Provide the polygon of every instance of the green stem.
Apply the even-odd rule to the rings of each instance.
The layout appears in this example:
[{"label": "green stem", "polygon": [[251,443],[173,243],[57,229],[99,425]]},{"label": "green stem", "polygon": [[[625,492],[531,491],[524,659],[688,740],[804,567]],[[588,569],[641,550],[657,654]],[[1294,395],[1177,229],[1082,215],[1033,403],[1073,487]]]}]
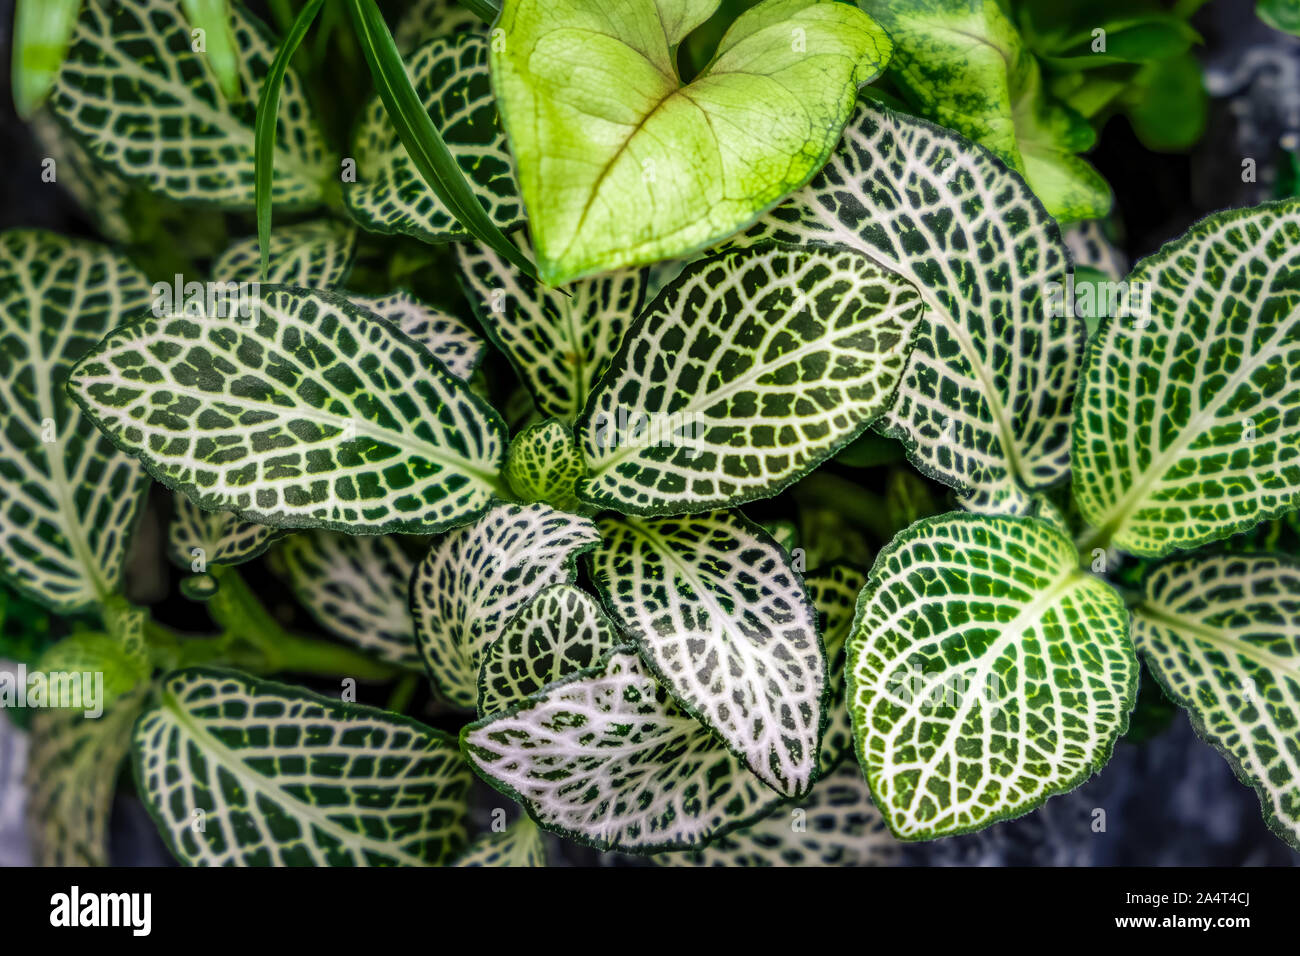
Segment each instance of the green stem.
[{"label": "green stem", "polygon": [[400,714],[405,713],[418,687],[419,675],[412,673],[408,673],[399,680],[391,693],[386,705],[385,709]]}]

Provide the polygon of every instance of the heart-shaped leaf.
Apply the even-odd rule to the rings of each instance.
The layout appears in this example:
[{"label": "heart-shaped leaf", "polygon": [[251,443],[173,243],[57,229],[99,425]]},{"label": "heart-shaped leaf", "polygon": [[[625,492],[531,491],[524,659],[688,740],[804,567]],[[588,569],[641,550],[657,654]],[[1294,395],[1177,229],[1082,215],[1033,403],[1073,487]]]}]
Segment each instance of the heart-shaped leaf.
[{"label": "heart-shaped leaf", "polygon": [[1284,840],[1300,851],[1300,634],[1300,562],[1268,555],[1216,555],[1179,558],[1162,564],[1151,573],[1144,584],[1145,600],[1134,610],[1134,641],[1163,687],[1190,715],[1198,733],[1226,757],[1241,780],[1257,790],[1266,822]]},{"label": "heart-shaped leaf", "polygon": [[858,86],[877,76],[890,54],[889,38],[869,17],[847,4],[817,0],[766,0],[742,13],[725,34],[712,61],[687,85],[680,81],[672,52],[682,32],[707,17],[707,5],[672,0],[505,0],[497,26],[504,38],[491,52],[493,78],[528,212],[542,279],[555,286],[590,273],[683,255],[713,244],[744,227],[783,196],[807,182],[829,155],[852,109]]},{"label": "heart-shaped leaf", "polygon": [[915,288],[857,252],[841,248],[762,246],[726,252],[690,265],[662,291],[628,335],[587,405],[577,428],[588,473],[578,487],[585,502],[635,515],[696,512],[775,494],[847,444],[887,410],[901,378],[923,308]]},{"label": "heart-shaped leaf", "polygon": [[1051,795],[1072,789],[1103,766],[1127,723],[1137,690],[1138,665],[1129,638],[1128,614],[1119,595],[1106,583],[1081,571],[1073,543],[1055,528],[1039,520],[954,513],[920,521],[897,536],[878,558],[860,600],[848,651],[848,697],[857,751],[879,808],[898,837],[915,841],[970,831],[1029,812]]},{"label": "heart-shaped leaf", "polygon": [[331,292],[264,285],[246,304],[248,317],[204,313],[141,319],[115,331],[75,368],[69,388],[92,420],[120,445],[138,455],[159,480],[186,493],[204,508],[232,510],[247,520],[283,527],[322,527],[372,534],[385,531],[431,534],[470,520],[486,509],[499,485],[505,449],[505,429],[497,414],[449,373],[421,346],[381,319]]},{"label": "heart-shaped leaf", "polygon": [[163,681],[160,702],[141,717],[132,735],[136,785],[168,846],[179,860],[190,865],[434,865],[448,862],[464,847],[466,797],[472,777],[453,740],[440,732],[386,711],[344,703],[296,688],[225,671],[196,668],[173,672]]},{"label": "heart-shaped leaf", "polygon": [[1110,544],[1142,556],[1161,556],[1176,548],[1191,548],[1249,528],[1257,522],[1300,507],[1300,199],[1213,215],[1136,266],[1126,282],[1150,305],[1134,316],[1108,318],[1090,343],[1074,429],[1073,490],[1082,515],[1096,529],[1089,543]]}]

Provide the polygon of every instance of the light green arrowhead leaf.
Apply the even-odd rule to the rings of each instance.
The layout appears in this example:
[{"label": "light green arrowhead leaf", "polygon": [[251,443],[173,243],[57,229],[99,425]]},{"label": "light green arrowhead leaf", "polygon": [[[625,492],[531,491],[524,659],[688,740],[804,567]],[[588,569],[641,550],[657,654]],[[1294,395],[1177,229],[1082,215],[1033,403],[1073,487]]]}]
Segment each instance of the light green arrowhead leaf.
[{"label": "light green arrowhead leaf", "polygon": [[505,474],[512,489],[525,501],[546,503],[560,510],[575,512],[581,508],[576,489],[578,481],[585,473],[585,464],[569,428],[555,419],[548,419],[527,427],[513,439],[508,451]]},{"label": "light green arrowhead leaf", "polygon": [[[487,65],[489,40],[475,32],[432,39],[407,58],[406,68],[416,92],[490,217],[504,231],[523,224],[524,214],[514,176],[513,165],[498,118]],[[344,182],[344,197],[350,212],[360,225],[372,232],[408,234],[432,243],[464,238],[469,235],[426,182],[402,143],[378,95],[368,103],[354,137],[352,154],[356,161],[356,182]]]},{"label": "light green arrowhead leaf", "polygon": [[75,363],[127,316],[148,307],[149,288],[143,275],[124,258],[103,247],[31,229],[0,232],[0,408],[4,409],[3,446],[0,450],[0,575],[35,600],[63,614],[88,608],[117,590],[128,541],[147,480],[138,462],[116,449],[78,410],[64,388]]},{"label": "light green arrowhead leaf", "polygon": [[232,510],[244,519],[280,527],[320,527],[372,534],[384,532],[434,533],[470,520],[486,509],[498,488],[505,449],[505,428],[497,415],[419,345],[387,322],[326,291],[264,286],[248,304],[248,318],[203,314],[140,319],[114,332],[78,365],[70,380],[71,391],[88,415],[118,444],[140,456],[154,477],[192,497],[202,508]]},{"label": "light green arrowhead leaf", "polygon": [[458,867],[546,867],[545,847],[541,831],[528,816],[522,816],[503,831],[484,835],[474,842],[466,853],[454,863]]},{"label": "light green arrowhead leaf", "polygon": [[689,266],[651,304],[626,339],[587,404],[577,429],[588,473],[579,486],[579,497],[591,504],[637,514],[697,512],[776,494],[847,444],[887,410],[901,378],[923,308],[915,288],[852,249],[760,246],[722,253]]},{"label": "light green arrowhead leaf", "polygon": [[1090,148],[1095,135],[1083,117],[1046,96],[1038,63],[996,0],[860,0],[860,5],[888,30],[896,45],[889,72],[922,115],[985,146],[1025,178],[1052,215],[1062,221],[1097,218],[1108,214],[1112,202],[1108,185],[1077,153]]},{"label": "light green arrowhead leaf", "polygon": [[[822,738],[819,760],[820,771],[823,775],[841,763],[852,750],[853,737],[850,717],[846,701],[846,644],[853,625],[858,597],[866,582],[866,574],[844,562],[837,562],[806,575],[805,582],[809,597],[818,616],[818,623],[828,663],[828,676],[831,689],[828,702],[829,721]],[[861,777],[854,762],[855,774]]]},{"label": "light green arrowhead leaf", "polygon": [[[97,160],[157,193],[180,201],[210,203],[229,208],[252,209],[255,203],[254,164],[254,125],[256,102],[251,96],[232,101],[223,95],[202,54],[193,51],[190,25],[175,0],[137,0],[131,3],[84,2],[73,42],[50,102],[55,113]],[[275,177],[272,184],[273,202],[290,206],[310,205],[321,199],[326,181],[335,173],[300,80],[290,69],[281,94],[281,120],[276,133]],[[274,55],[274,42],[266,28],[240,4],[231,8],[241,84],[245,90],[260,90]]]},{"label": "light green arrowhead leaf", "polygon": [[482,360],[487,347],[483,339],[466,321],[455,315],[435,308],[417,299],[408,292],[400,291],[386,296],[370,297],[348,294],[347,298],[354,304],[378,315],[395,325],[407,336],[424,346],[454,377],[467,381]]},{"label": "light green arrowhead leaf", "polygon": [[862,595],[848,649],[848,698],[858,756],[880,809],[898,837],[915,841],[971,831],[1029,812],[1051,796],[1071,789],[1103,767],[1126,724],[1136,696],[1138,667],[1129,638],[1128,614],[1120,597],[1108,584],[1083,572],[1071,541],[1055,528],[1038,520],[954,513],[920,521],[902,533],[879,555]]},{"label": "light green arrowhead leaf", "polygon": [[457,706],[472,710],[478,702],[480,669],[486,649],[501,636],[503,627],[546,585],[575,582],[577,555],[594,547],[599,540],[595,525],[587,519],[535,504],[526,506],[498,505],[473,524],[440,538],[417,567],[411,586],[411,607],[415,617],[419,648],[430,676],[438,690]]},{"label": "light green arrowhead leaf", "polygon": [[409,608],[409,585],[416,563],[393,536],[352,535],[318,530],[291,535],[277,545],[271,565],[289,586],[298,601],[324,630],[383,660],[419,671],[423,665],[415,643],[414,623]]},{"label": "light green arrowhead leaf", "polygon": [[543,690],[511,710],[470,723],[461,732],[461,746],[475,771],[496,789],[521,803],[540,826],[597,848],[643,852],[693,847],[763,815],[782,798],[767,788],[714,736],[671,701],[630,646],[611,652],[593,668]]},{"label": "light green arrowhead leaf", "polygon": [[1212,215],[1138,265],[1128,277],[1129,289],[1141,288],[1147,307],[1135,316],[1108,318],[1090,343],[1074,428],[1073,493],[1097,540],[1143,556],[1161,556],[1176,548],[1190,548],[1245,530],[1260,521],[1300,507],[1300,199]]},{"label": "light green arrowhead leaf", "polygon": [[500,636],[484,650],[478,682],[478,713],[482,716],[505,710],[571,673],[591,668],[609,651],[621,643],[618,630],[593,598],[572,584],[556,584],[544,588],[502,628]]},{"label": "light green arrowhead leaf", "polygon": [[[529,386],[540,412],[569,424],[576,418],[644,304],[648,276],[646,270],[621,270],[573,283],[562,292],[550,289],[522,274],[485,245],[466,242],[456,246],[465,292],[484,328],[511,361],[523,382]],[[511,238],[527,253],[529,249],[522,231]]]},{"label": "light green arrowhead leaf", "polygon": [[825,866],[896,866],[901,855],[901,845],[889,832],[879,811],[871,803],[869,790],[856,761],[849,761],[818,783],[803,800],[778,806],[770,815],[748,827],[717,838],[698,851],[659,854],[653,859],[661,866],[766,867]]},{"label": "light green arrowhead leaf", "polygon": [[243,521],[229,512],[205,511],[183,494],[173,495],[173,515],[168,531],[168,557],[179,567],[201,573],[210,565],[238,565],[261,555],[282,532],[269,526]]},{"label": "light green arrowhead leaf", "polygon": [[982,511],[1021,513],[1030,506],[1032,490],[1057,483],[1068,471],[1070,410],[1085,333],[1083,320],[1048,315],[1045,290],[1053,283],[1064,283],[1068,258],[1057,227],[1019,176],[959,135],[872,103],[862,103],[831,160],[811,184],[765,218],[752,234],[795,243],[832,243],[850,247],[916,286],[927,309],[894,405],[876,427],[905,443],[910,460],[923,472],[958,489],[966,507]]},{"label": "light green arrowhead leaf", "polygon": [[464,847],[466,800],[472,777],[453,740],[443,733],[387,711],[336,701],[304,690],[227,671],[194,668],[173,672],[163,681],[160,701],[137,721],[132,743],[137,788],[167,844],[181,862],[193,865],[328,865],[332,866],[435,865],[449,862]]},{"label": "light green arrowhead leaf", "polygon": [[680,1],[662,7],[653,0],[505,0],[497,26],[504,36],[491,53],[493,80],[518,172],[543,280],[556,286],[587,274],[684,255],[709,246],[743,228],[783,196],[805,184],[828,157],[851,111],[858,87],[879,74],[890,53],[890,40],[870,18],[846,4],[816,0],[766,0],[740,14],[724,36],[712,61],[687,85],[679,79],[672,51],[681,30],[701,20],[707,5]]},{"label": "light green arrowhead leaf", "polygon": [[348,225],[331,220],[315,220],[292,225],[278,227],[271,235],[268,273],[262,277],[258,239],[254,236],[235,242],[218,257],[212,268],[213,280],[221,282],[259,282],[316,288],[330,288],[343,283],[350,272],[356,250],[356,230]]},{"label": "light green arrowhead leaf", "polygon": [[591,554],[592,577],[614,619],[628,632],[676,700],[717,734],[763,782],[789,797],[806,793],[816,773],[829,689],[823,647],[817,632],[815,612],[786,554],[763,531],[736,512],[721,511],[679,518],[606,518],[599,523],[602,542]]},{"label": "light green arrowhead leaf", "polygon": [[1134,611],[1134,641],[1166,692],[1189,712],[1198,733],[1224,755],[1240,779],[1258,792],[1265,820],[1273,831],[1294,848],[1300,847],[1300,562],[1271,555],[1183,556],[1160,565],[1146,578],[1144,602]]}]

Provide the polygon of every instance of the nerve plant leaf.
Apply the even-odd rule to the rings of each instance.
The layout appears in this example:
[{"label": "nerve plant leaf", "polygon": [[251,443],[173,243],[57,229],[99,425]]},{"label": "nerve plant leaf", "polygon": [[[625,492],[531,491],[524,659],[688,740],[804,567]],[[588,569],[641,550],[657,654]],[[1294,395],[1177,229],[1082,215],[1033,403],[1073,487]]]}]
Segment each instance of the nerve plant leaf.
[{"label": "nerve plant leaf", "polygon": [[723,37],[712,62],[688,85],[679,80],[672,51],[684,31],[705,19],[716,5],[680,0],[619,0],[600,4],[589,0],[505,0],[497,27],[504,41],[492,47],[492,74],[528,212],[542,279],[555,286],[587,274],[683,255],[706,247],[745,227],[774,202],[805,183],[828,157],[852,109],[858,86],[876,77],[890,54],[889,38],[869,17],[847,4],[814,0],[766,0],[742,13]]},{"label": "nerve plant leaf", "polygon": [[491,832],[481,837],[472,844],[468,851],[453,864],[458,867],[542,867],[546,865],[545,847],[541,831],[528,816],[522,816],[500,833]]},{"label": "nerve plant leaf", "polygon": [[140,457],[153,475],[206,508],[232,510],[245,519],[279,527],[321,527],[370,534],[386,532],[434,533],[471,520],[486,509],[498,485],[505,449],[505,427],[496,414],[418,344],[384,321],[331,292],[264,286],[247,304],[248,317],[211,314],[144,318],[115,331],[76,367],[69,387],[90,418],[117,443]]},{"label": "nerve plant leaf", "polygon": [[631,635],[675,699],[713,731],[768,785],[789,796],[805,794],[816,774],[828,692],[826,662],[811,604],[786,555],[765,533],[736,512],[722,511],[681,518],[610,518],[600,521],[601,543],[592,554],[592,576],[614,618]]},{"label": "nerve plant leaf", "polygon": [[1300,506],[1300,200],[1286,201],[1212,215],[1135,267],[1128,279],[1130,289],[1141,289],[1150,314],[1107,319],[1090,344],[1074,429],[1073,490],[1082,514],[1097,531],[1098,540],[1146,557],[1219,539]]},{"label": "nerve plant leaf", "polygon": [[404,56],[430,38],[464,32],[485,32],[485,22],[472,10],[459,0],[416,0],[402,16],[393,30],[394,41]]},{"label": "nerve plant leaf", "polygon": [[848,697],[857,751],[879,808],[896,836],[913,841],[966,832],[1029,812],[1051,795],[1072,789],[1102,767],[1127,723],[1137,689],[1137,663],[1129,638],[1128,614],[1120,597],[1108,584],[1081,571],[1073,544],[1055,528],[1038,520],[953,513],[920,521],[898,535],[879,556],[861,597],[848,651]]},{"label": "nerve plant leaf", "polygon": [[[176,0],[140,0],[130,3],[84,2],[72,46],[50,102],[54,111],[97,159],[155,192],[177,200],[251,209],[255,205],[254,126],[256,108],[251,96],[232,101],[223,95],[201,52],[193,51],[190,26]],[[332,170],[326,149],[299,79],[290,70],[281,91],[282,121],[277,129],[272,198],[276,204],[308,205],[319,201]],[[261,88],[275,51],[265,28],[239,4],[231,9],[240,80],[247,91]]]},{"label": "nerve plant leaf", "polygon": [[415,618],[419,648],[433,683],[453,704],[470,710],[478,701],[479,674],[485,651],[501,634],[504,627],[535,595],[548,585],[575,582],[577,556],[597,545],[599,538],[594,525],[587,519],[537,505],[498,505],[473,524],[438,539],[418,566],[411,584],[411,605]]},{"label": "nerve plant leaf", "polygon": [[854,622],[858,597],[866,582],[866,574],[843,562],[836,562],[806,576],[805,581],[809,596],[817,615],[828,666],[828,676],[831,689],[827,709],[830,716],[822,740],[819,762],[820,773],[825,774],[841,763],[852,750],[852,727],[846,700],[846,644]]},{"label": "nerve plant leaf", "polygon": [[795,243],[826,242],[848,246],[916,286],[927,309],[896,400],[877,428],[905,443],[910,460],[922,471],[958,489],[967,507],[983,511],[1019,512],[1029,508],[1031,491],[1054,483],[1068,473],[1070,409],[1085,335],[1083,319],[1049,315],[1044,294],[1050,283],[1064,283],[1067,256],[1057,227],[1019,176],[959,135],[869,102],[861,105],[829,163],[810,185],[766,217],[753,234]]},{"label": "nerve plant leaf", "polygon": [[354,304],[376,314],[397,326],[405,335],[423,345],[455,378],[468,380],[482,360],[487,347],[484,341],[469,323],[454,314],[437,309],[421,301],[404,290],[386,296],[370,297],[347,294],[347,298]]},{"label": "nerve plant leaf", "polygon": [[[574,283],[562,292],[551,290],[513,268],[487,246],[466,242],[456,247],[466,293],[482,326],[505,353],[530,390],[541,413],[572,424],[640,311],[646,298],[647,270],[619,270]],[[522,231],[512,237],[523,249],[529,249]]]},{"label": "nerve plant leaf", "polygon": [[438,865],[449,861],[464,847],[466,799],[472,777],[453,740],[441,732],[389,712],[330,699],[300,689],[223,671],[194,668],[174,672],[163,681],[160,702],[141,717],[132,736],[137,788],[174,855],[190,865]]},{"label": "nerve plant leaf", "polygon": [[693,847],[763,815],[781,798],[762,784],[715,736],[675,705],[629,646],[611,652],[596,666],[548,688],[505,713],[494,714],[466,726],[461,733],[462,748],[476,772],[497,789],[521,803],[538,825],[598,848],[640,852]]},{"label": "nerve plant leaf", "polygon": [[33,230],[0,232],[0,408],[4,409],[3,451],[0,455],[0,575],[37,601],[63,614],[88,608],[117,589],[128,540],[146,483],[145,471],[130,456],[117,450],[77,409],[64,388],[75,363],[127,316],[147,308],[150,290],[144,277],[125,259],[103,247]]},{"label": "nerve plant leaf", "polygon": [[251,237],[234,242],[216,259],[211,271],[215,282],[259,282],[326,289],[343,283],[351,269],[356,249],[356,230],[348,225],[331,220],[315,220],[292,225],[278,227],[270,236],[269,267],[265,276],[261,276],[260,253],[257,237]]},{"label": "nerve plant leaf", "polygon": [[579,484],[579,496],[589,503],[634,514],[692,513],[775,494],[851,441],[887,410],[903,372],[923,306],[915,288],[851,249],[763,246],[726,252],[691,265],[658,296],[626,338],[587,405],[577,427],[589,475]]},{"label": "nerve plant leaf", "polygon": [[423,663],[416,647],[414,625],[409,608],[409,585],[416,563],[393,536],[351,535],[317,530],[288,536],[273,552],[273,566],[287,583],[298,601],[324,630],[388,662],[419,670]]},{"label": "nerve plant leaf", "polygon": [[577,512],[580,507],[576,492],[577,482],[585,472],[585,466],[570,429],[552,418],[527,427],[511,441],[504,472],[512,490],[525,501],[547,503],[560,510]]},{"label": "nerve plant leaf", "polygon": [[209,565],[238,565],[261,555],[282,532],[265,525],[243,521],[230,512],[206,511],[182,494],[173,495],[174,510],[168,533],[168,556],[179,567],[201,572]]},{"label": "nerve plant leaf", "polygon": [[1134,641],[1167,693],[1189,712],[1198,733],[1224,755],[1240,779],[1257,790],[1266,822],[1283,840],[1300,850],[1300,624],[1300,566],[1294,560],[1265,555],[1184,556],[1159,565],[1145,580],[1145,601],[1134,611]]},{"label": "nerve plant leaf", "polygon": [[593,598],[572,584],[556,584],[544,588],[503,627],[499,638],[491,643],[484,652],[479,677],[478,712],[482,716],[505,710],[569,674],[595,666],[604,655],[622,643],[617,629]]},{"label": "nerve plant leaf", "polygon": [[797,866],[892,866],[899,862],[902,847],[886,826],[883,817],[871,802],[868,787],[856,762],[851,760],[817,783],[804,800],[784,803],[756,823],[713,840],[700,850],[655,855],[654,861],[661,866],[792,867]]},{"label": "nerve plant leaf", "polygon": [[[513,166],[498,118],[488,70],[488,39],[475,32],[432,39],[409,57],[406,66],[417,95],[465,175],[477,199],[486,206],[489,217],[503,230],[523,224],[523,208],[515,183]],[[408,234],[433,243],[470,235],[422,176],[402,142],[381,99],[376,94],[367,107],[352,143],[357,166],[357,182],[344,184],[344,196],[350,212],[363,227],[374,232]]]}]

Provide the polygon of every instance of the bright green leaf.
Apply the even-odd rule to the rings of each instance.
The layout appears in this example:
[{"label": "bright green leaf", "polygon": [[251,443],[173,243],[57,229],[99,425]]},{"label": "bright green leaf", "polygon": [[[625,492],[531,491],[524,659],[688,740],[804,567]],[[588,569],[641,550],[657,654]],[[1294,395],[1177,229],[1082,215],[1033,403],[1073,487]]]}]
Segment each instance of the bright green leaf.
[{"label": "bright green leaf", "polygon": [[570,429],[554,419],[547,419],[526,428],[511,441],[504,473],[512,489],[525,501],[546,503],[560,510],[577,512],[580,507],[576,490],[577,482],[585,474],[585,466]]},{"label": "bright green leaf", "polygon": [[30,120],[49,94],[65,58],[77,20],[82,0],[16,0],[11,55],[11,79],[16,110],[22,119]]},{"label": "bright green leaf", "polygon": [[1300,0],[1259,0],[1256,6],[1256,12],[1260,19],[1275,29],[1300,36]]},{"label": "bright green leaf", "polygon": [[194,29],[203,31],[203,42],[208,62],[225,97],[232,100],[240,97],[239,55],[232,25],[231,0],[181,0],[187,18]]}]

